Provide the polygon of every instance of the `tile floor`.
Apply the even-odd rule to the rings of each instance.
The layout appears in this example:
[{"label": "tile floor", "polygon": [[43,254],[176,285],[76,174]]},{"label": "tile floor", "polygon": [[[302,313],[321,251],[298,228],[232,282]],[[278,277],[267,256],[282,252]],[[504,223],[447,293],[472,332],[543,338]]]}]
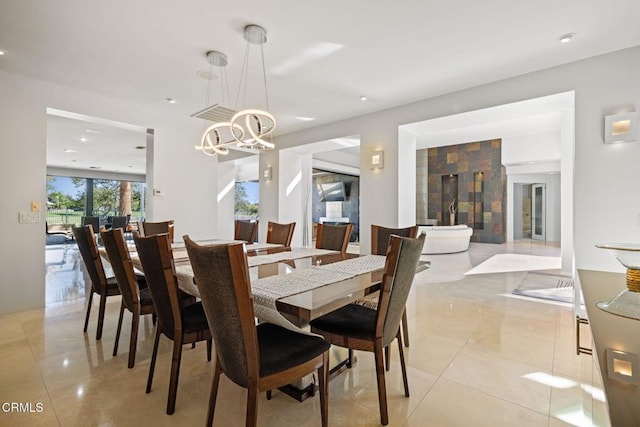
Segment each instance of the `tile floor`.
[{"label": "tile floor", "polygon": [[[570,305],[511,297],[510,293],[523,279],[525,272],[496,273],[464,276],[465,272],[498,252],[558,256],[559,248],[528,242],[502,245],[472,244],[471,249],[463,254],[423,256],[432,261],[432,268],[417,275],[408,303],[411,345],[406,351],[411,397],[404,398],[396,346],[387,382],[391,426],[609,426],[608,415],[598,369],[591,356],[575,354],[574,314]],[[109,298],[103,340],[95,341],[97,300],[94,305],[88,334],[82,334],[85,306],[82,274],[78,271],[78,259],[72,248],[60,248],[48,255],[47,308],[0,316],[0,426],[183,425],[204,424],[213,365],[206,362],[206,346],[184,347],[175,415],[165,415],[171,344],[163,337],[151,394],[144,393],[153,341],[153,330],[150,318],[141,322],[136,367],[127,370],[127,347],[130,316],[126,314],[119,356],[111,356],[119,306],[119,298]],[[330,383],[329,424],[335,426],[379,426],[379,416],[372,354],[357,352],[358,364]],[[262,395],[259,404],[259,426],[320,426],[319,402],[316,397],[300,403],[277,391],[270,402]],[[245,391],[222,377],[215,426],[244,425]],[[31,412],[6,412],[6,402],[30,403]]]}]

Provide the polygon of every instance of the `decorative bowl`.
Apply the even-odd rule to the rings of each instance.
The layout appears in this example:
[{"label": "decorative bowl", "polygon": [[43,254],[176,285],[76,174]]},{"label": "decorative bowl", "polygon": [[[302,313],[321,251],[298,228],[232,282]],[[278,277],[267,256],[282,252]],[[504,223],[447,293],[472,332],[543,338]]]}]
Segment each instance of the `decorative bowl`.
[{"label": "decorative bowl", "polygon": [[611,243],[609,244],[597,244],[596,247],[609,250],[623,266],[627,268],[626,277],[626,281],[627,289],[621,292],[609,302],[600,302],[596,304],[597,307],[612,314],[637,320],[640,320],[640,244],[634,243]]}]

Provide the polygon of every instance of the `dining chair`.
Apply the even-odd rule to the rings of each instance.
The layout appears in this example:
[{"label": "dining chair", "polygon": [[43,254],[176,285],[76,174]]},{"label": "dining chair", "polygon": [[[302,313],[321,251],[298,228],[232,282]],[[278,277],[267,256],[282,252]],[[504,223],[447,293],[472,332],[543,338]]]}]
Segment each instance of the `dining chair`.
[{"label": "dining chair", "polygon": [[133,235],[134,240],[151,295],[157,318],[156,331],[146,390],[150,394],[161,333],[173,341],[173,348],[167,408],[167,414],[172,415],[175,410],[175,406],[183,344],[207,341],[207,359],[211,361],[212,338],[201,301],[184,306],[180,302],[180,294],[174,267],[171,245],[168,233],[154,235],[143,237],[135,231]]},{"label": "dining chair", "polygon": [[325,337],[331,344],[352,349],[374,352],[381,424],[388,425],[388,416],[383,349],[397,339],[402,372],[405,396],[409,398],[409,388],[402,342],[402,336],[399,328],[402,315],[413,280],[424,242],[424,235],[414,239],[392,235],[390,239],[378,303],[376,310],[356,304],[350,304],[311,321],[311,331]]},{"label": "dining chair", "polygon": [[234,240],[242,240],[249,244],[253,244],[256,240],[257,235],[258,231],[258,227],[259,221],[257,220],[254,221],[236,220],[235,225]]},{"label": "dining chair", "polygon": [[121,228],[126,229],[129,220],[128,216],[115,216],[111,217],[111,227],[112,229]]},{"label": "dining chair", "polygon": [[238,243],[207,246],[200,246],[185,235],[185,243],[215,344],[216,358],[206,425],[211,426],[213,421],[221,372],[234,383],[247,389],[246,426],[257,426],[258,393],[286,385],[317,369],[322,425],[328,426],[328,394],[329,344],[320,337],[300,333],[269,323],[255,324],[247,259],[244,245]]},{"label": "dining chair", "polygon": [[121,295],[115,277],[106,277],[101,257],[99,253],[93,225],[85,225],[85,226],[73,227],[72,231],[92,285],[88,300],[86,316],[84,326],[84,332],[88,331],[87,330],[94,293],[100,295],[100,300],[96,338],[99,341],[102,336],[107,297],[112,296]]},{"label": "dining chair", "polygon": [[296,223],[282,224],[270,221],[268,223],[266,242],[269,243],[281,244],[286,247],[290,247]]},{"label": "dining chair", "polygon": [[140,316],[152,314],[155,322],[155,313],[152,298],[147,286],[139,287],[139,285],[126,242],[123,228],[113,228],[109,230],[103,230],[100,234],[116,279],[117,285],[122,296],[122,300],[113,352],[113,356],[117,355],[120,336],[125,308],[132,313],[132,318],[129,351],[128,368],[133,368],[135,363],[138,329]]},{"label": "dining chair", "polygon": [[159,234],[168,233],[170,241],[170,243],[174,243],[174,220],[167,220],[169,221],[155,222],[141,222],[142,226],[143,233],[140,233],[144,236],[150,236]]},{"label": "dining chair", "polygon": [[316,246],[317,249],[322,249],[333,250],[342,252],[346,252],[353,228],[353,224],[348,223],[346,224],[334,225],[321,223],[317,225]]},{"label": "dining chair", "polygon": [[100,229],[100,218],[97,216],[82,216],[81,219],[81,226],[90,225],[92,226],[95,233],[98,233]]},{"label": "dining chair", "polygon": [[[371,227],[371,253],[377,255],[386,255],[391,234],[403,237],[417,238],[418,228],[417,226],[413,226],[402,228],[389,228],[372,224]],[[409,347],[408,321],[405,308],[402,317],[402,328],[404,343],[405,347]],[[377,304],[377,300],[369,299],[370,303]]]}]

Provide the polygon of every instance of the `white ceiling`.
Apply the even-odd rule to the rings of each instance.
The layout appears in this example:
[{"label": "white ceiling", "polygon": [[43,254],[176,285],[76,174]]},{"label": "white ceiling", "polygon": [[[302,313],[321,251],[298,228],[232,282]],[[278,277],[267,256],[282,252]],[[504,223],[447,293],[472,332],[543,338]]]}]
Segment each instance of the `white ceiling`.
[{"label": "white ceiling", "polygon": [[[225,2],[208,0],[174,1],[167,0],[105,1],[58,0],[54,2],[25,0],[0,2],[0,49],[8,51],[0,60],[2,70],[147,105],[162,105],[185,117],[203,108],[206,83],[196,72],[209,69],[204,54],[211,49],[225,52],[229,59],[228,72],[231,95],[235,97],[245,46],[242,31],[246,24],[259,24],[268,30],[268,43],[264,46],[271,110],[278,119],[277,135],[371,112],[640,44],[640,2],[636,0],[587,1],[577,0],[528,2],[508,0],[464,1],[407,0],[400,2],[363,0],[314,2],[262,1]],[[259,68],[249,68],[247,102],[243,106],[264,106],[262,91],[250,89],[261,82]],[[560,44],[557,37],[570,31],[576,34],[572,43]],[[214,83],[214,102],[221,96]],[[301,121],[295,117],[314,117],[314,121]],[[167,97],[176,98],[177,104],[165,103]],[[367,95],[368,101],[360,101],[360,95]]]}]

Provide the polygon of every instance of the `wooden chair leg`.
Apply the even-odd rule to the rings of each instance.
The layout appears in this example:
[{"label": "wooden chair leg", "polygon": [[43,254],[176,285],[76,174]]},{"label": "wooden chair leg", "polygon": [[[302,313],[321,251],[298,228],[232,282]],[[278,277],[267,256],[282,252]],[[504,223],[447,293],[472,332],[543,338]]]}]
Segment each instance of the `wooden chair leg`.
[{"label": "wooden chair leg", "polygon": [[128,368],[133,368],[135,364],[135,360],[137,347],[137,340],[139,325],[140,314],[137,310],[132,313],[133,319],[132,317],[131,333],[129,351],[129,355]]},{"label": "wooden chair leg", "polygon": [[385,367],[386,371],[389,371],[390,369],[390,347],[388,346],[384,348],[385,358]]},{"label": "wooden chair leg", "polygon": [[271,400],[272,396],[272,390],[267,390],[266,392],[266,396],[267,400]]},{"label": "wooden chair leg", "polygon": [[328,401],[329,359],[329,354],[327,350],[323,355],[323,363],[322,367],[318,368],[319,391],[320,397],[322,427],[328,427]]},{"label": "wooden chair leg", "polygon": [[212,340],[210,339],[211,340],[207,340],[207,360],[210,361],[211,361],[212,351]]},{"label": "wooden chair leg", "polygon": [[397,335],[397,339],[399,348],[399,354],[401,365],[403,379],[405,394],[406,397],[409,397],[409,390],[408,379],[406,369],[406,364],[404,356],[403,346],[402,339],[402,335],[399,330]]},{"label": "wooden chair leg", "polygon": [[378,394],[381,425],[388,425],[388,415],[386,393],[385,375],[383,350],[381,345],[376,345],[374,351],[376,370],[376,376],[378,388]]},{"label": "wooden chair leg", "polygon": [[120,312],[119,317],[116,335],[113,352],[112,355],[116,357],[117,353],[119,343],[119,339],[121,332],[123,318],[125,306],[124,303],[124,299],[121,304]]},{"label": "wooden chair leg", "polygon": [[96,335],[96,340],[100,340],[102,336],[104,320],[106,308],[106,302],[107,298],[106,295],[106,291],[104,295],[100,295],[99,314],[97,330]]},{"label": "wooden chair leg", "polygon": [[220,375],[221,371],[219,362],[216,357],[215,363],[214,373],[210,395],[207,419],[207,426],[210,427],[213,425],[213,422],[218,390]]},{"label": "wooden chair leg", "polygon": [[256,382],[248,384],[250,385],[247,388],[247,399],[246,422],[246,427],[257,427],[258,396],[259,398],[258,386]]},{"label": "wooden chair leg", "polygon": [[170,379],[168,400],[167,407],[167,414],[170,415],[174,413],[175,409],[175,404],[176,400],[180,366],[181,361],[182,347],[183,343],[182,341],[182,337],[175,337],[173,350],[171,370]]},{"label": "wooden chair leg", "polygon": [[86,333],[87,331],[90,314],[92,305],[93,294],[94,294],[93,290],[90,290],[88,301],[88,302],[84,327],[83,331]]},{"label": "wooden chair leg", "polygon": [[404,340],[404,345],[409,348],[409,339],[408,322],[407,318],[406,309],[403,311],[402,320],[402,328]]},{"label": "wooden chair leg", "polygon": [[154,372],[157,355],[158,348],[160,335],[160,330],[158,325],[156,328],[156,333],[154,341],[154,345],[150,365],[147,385],[146,389],[146,393],[150,393],[151,389]]},{"label": "wooden chair leg", "polygon": [[347,368],[351,368],[353,363],[353,351],[352,349],[348,349],[348,359],[346,365]]}]

